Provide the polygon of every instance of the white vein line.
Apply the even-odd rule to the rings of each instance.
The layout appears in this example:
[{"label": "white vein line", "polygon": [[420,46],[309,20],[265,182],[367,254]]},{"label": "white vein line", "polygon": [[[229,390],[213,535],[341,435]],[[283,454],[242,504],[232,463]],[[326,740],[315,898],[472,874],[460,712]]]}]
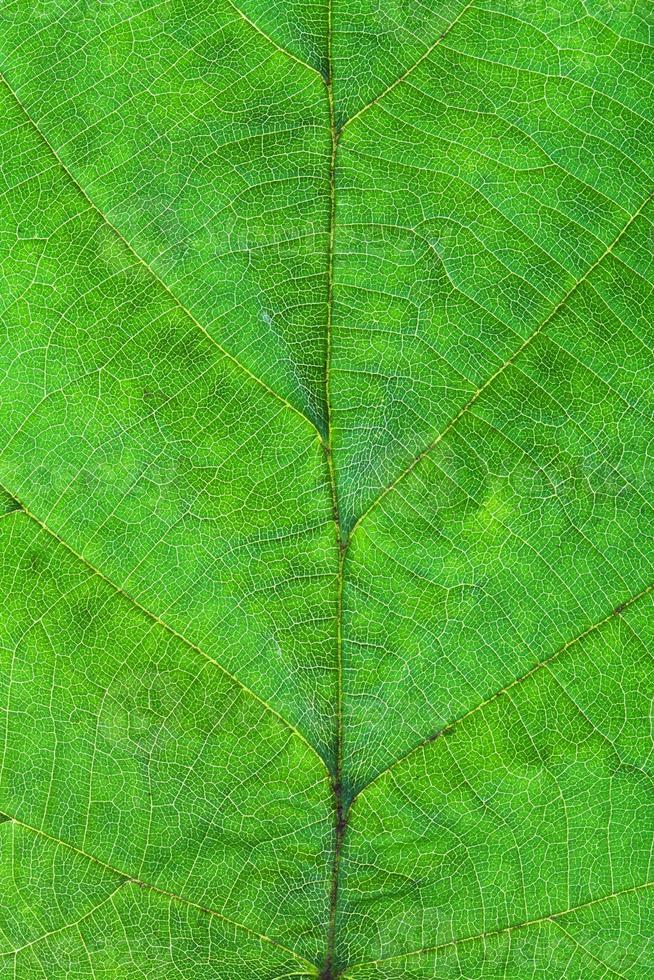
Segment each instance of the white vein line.
[{"label": "white vein line", "polygon": [[350,532],[350,538],[354,535],[364,520],[418,465],[424,458],[428,456],[477,401],[482,394],[502,375],[542,332],[548,324],[564,306],[581,285],[588,279],[596,268],[610,255],[634,222],[654,197],[654,190],[645,199],[601,255],[590,265],[586,271],[571,287],[553,308],[544,320],[478,389],[473,394],[446,426],[405,468],[391,483],[387,485],[357,519]]},{"label": "white vein line", "polygon": [[11,950],[0,952],[0,957],[15,956],[32,946],[44,941],[52,936],[74,928],[92,916],[100,909],[111,902],[116,894],[126,885],[130,882],[124,880],[104,899],[95,906],[90,909],[73,922],[65,923],[61,926],[55,929],[38,936],[21,946]]},{"label": "white vein line", "polygon": [[[218,668],[222,674],[266,709],[308,748],[313,756],[318,760],[325,773],[322,779],[329,780],[330,774],[323,759],[317,750],[293,724],[282,716],[276,709],[246,685],[211,656],[142,604],[122,588],[116,584],[80,553],[73,548],[14,495],[10,494],[20,505],[20,509],[13,510],[11,514],[19,516],[22,512],[77,559],[84,564],[91,574],[100,578],[118,595],[125,599],[149,619],[158,625]],[[0,486],[0,490],[10,493],[4,486]]]},{"label": "white vein line", "polygon": [[645,890],[653,886],[654,882],[646,882],[639,885],[624,889],[580,904],[576,906],[519,923],[510,924],[502,928],[458,939],[453,939],[447,942],[437,945],[377,959],[352,964],[342,976],[346,978],[351,970],[410,957],[434,953],[444,949],[458,946],[464,944],[499,936],[516,930],[547,923],[552,923],[557,919],[581,910],[631,894]]},{"label": "white vein line", "polygon": [[470,0],[451,23],[448,27],[444,29],[436,40],[425,51],[417,61],[400,76],[378,95],[372,100],[361,108],[341,125],[339,132],[341,132],[355,120],[369,109],[376,104],[405,80],[410,75],[425,61],[461,19],[468,10],[473,6],[474,0]]},{"label": "white vein line", "polygon": [[56,160],[63,171],[91,208],[112,231],[134,257],[147,271],[153,280],[166,291],[175,304],[194,324],[207,339],[220,351],[222,355],[253,381],[289,409],[311,427],[314,433],[320,434],[313,422],[301,411],[285,398],[268,385],[218,343],[187,307],[183,304],[167,285],[94,202],[66,165],[55,148],[34,120],[19,97],[9,84],[4,75],[0,75],[0,79],[31,126]]},{"label": "white vein line", "polygon": [[59,846],[63,847],[124,879],[122,886],[131,884],[148,889],[173,901],[177,901],[200,911],[208,915],[219,919],[237,929],[248,933],[256,938],[282,950],[310,968],[311,974],[315,973],[315,966],[303,957],[264,934],[256,931],[216,911],[168,890],[160,888],[119,869],[70,843],[54,836],[39,828],[33,826],[3,811],[6,818],[5,823],[10,823],[32,833],[40,836]]},{"label": "white vein line", "polygon": [[559,929],[573,944],[581,950],[589,957],[605,969],[610,974],[623,980],[628,980],[625,976],[610,967],[609,964],[602,960],[572,935],[559,923],[554,916],[550,920],[552,925]]}]

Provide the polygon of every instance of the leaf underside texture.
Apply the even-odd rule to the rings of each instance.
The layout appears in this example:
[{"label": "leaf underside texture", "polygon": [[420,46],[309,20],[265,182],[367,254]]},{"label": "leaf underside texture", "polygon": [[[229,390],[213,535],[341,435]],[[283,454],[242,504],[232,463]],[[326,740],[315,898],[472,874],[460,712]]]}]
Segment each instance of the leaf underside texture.
[{"label": "leaf underside texture", "polygon": [[0,979],[313,980],[592,980],[654,976],[652,880],[652,656],[654,625],[654,6],[648,0],[82,0],[9,0],[0,5],[0,589]]}]

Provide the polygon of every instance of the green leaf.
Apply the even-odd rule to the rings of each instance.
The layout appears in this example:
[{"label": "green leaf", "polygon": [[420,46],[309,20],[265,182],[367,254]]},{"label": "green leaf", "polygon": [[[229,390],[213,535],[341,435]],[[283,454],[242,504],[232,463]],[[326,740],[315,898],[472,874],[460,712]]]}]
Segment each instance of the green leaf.
[{"label": "green leaf", "polygon": [[4,601],[0,622],[0,979],[57,980],[69,977],[366,980],[623,978],[647,980],[654,974],[652,878],[652,643],[654,635],[654,13],[650,0],[310,1],[9,0],[0,6],[0,304],[0,587]]}]

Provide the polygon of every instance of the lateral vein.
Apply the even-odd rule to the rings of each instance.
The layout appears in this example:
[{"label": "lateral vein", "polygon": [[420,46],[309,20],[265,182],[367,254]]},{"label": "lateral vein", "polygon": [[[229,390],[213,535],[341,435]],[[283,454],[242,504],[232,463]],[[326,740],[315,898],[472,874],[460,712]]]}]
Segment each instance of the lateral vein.
[{"label": "lateral vein", "polygon": [[536,664],[529,670],[459,717],[444,725],[437,735],[432,734],[415,745],[404,754],[378,773],[363,786],[359,788],[354,798],[353,803],[371,786],[391,772],[412,755],[433,742],[442,734],[449,731],[499,698],[537,672],[547,667],[572,647],[579,643],[625,612],[642,599],[654,592],[654,582],[620,604],[600,620],[585,629],[556,650],[553,654]]},{"label": "lateral vein", "polygon": [[[369,961],[362,961],[351,965],[350,969],[354,970],[360,967],[371,966],[377,964],[440,951],[440,950],[494,937],[500,936],[506,933],[536,925],[554,921],[559,918],[601,903],[611,901],[626,895],[636,893],[647,889],[653,886],[654,882],[645,882],[639,885],[628,888],[585,902],[573,907],[522,922],[510,924],[502,928],[459,939],[454,939],[438,945],[414,950],[404,953]],[[343,980],[347,979],[348,971],[343,974]]]},{"label": "lateral vein", "polygon": [[21,505],[7,516],[24,513],[87,568],[91,574],[101,579],[118,595],[127,601],[149,619],[218,668],[224,676],[259,703],[274,716],[302,742],[320,762],[326,774],[323,778],[328,779],[330,775],[324,760],[318,751],[292,723],[285,718],[264,699],[246,685],[211,656],[146,607],[96,567],[86,558],[78,552],[26,506],[22,501],[1,485],[0,489],[10,494]]},{"label": "lateral vein", "polygon": [[252,20],[231,0],[226,0],[227,4],[234,10],[234,12],[274,47],[277,51],[293,60],[300,65],[318,75],[321,80],[323,80],[321,73],[317,68],[306,62],[289,50],[281,46],[269,35],[265,32]]},{"label": "lateral vein", "polygon": [[479,387],[439,434],[419,453],[391,483],[386,486],[356,520],[349,533],[350,540],[367,516],[378,507],[388,494],[395,490],[400,483],[429,455],[469,411],[482,395],[517,359],[532,343],[594,271],[613,251],[631,226],[654,197],[654,189],[645,199],[605,250],[589,267],[583,275],[572,286],[539,325],[484,383]]},{"label": "lateral vein", "polygon": [[405,80],[410,75],[429,57],[436,47],[440,44],[469,9],[473,6],[474,0],[470,0],[457,16],[429,47],[424,52],[416,62],[377,96],[372,100],[366,104],[344,122],[339,129],[340,133],[369,109],[376,104]]},{"label": "lateral vein", "polygon": [[[174,892],[161,888],[121,870],[72,844],[27,823],[3,811],[5,822],[9,822],[46,839],[57,845],[62,846],[124,879],[120,887],[131,884],[148,889],[155,893],[166,897],[170,900],[179,902],[225,922],[233,927],[243,931],[284,951],[308,967],[314,972],[316,966],[295,952],[272,939],[263,933],[259,933],[211,908],[202,905]],[[110,898],[120,889],[116,889],[109,898]]]},{"label": "lateral vein", "polygon": [[209,342],[217,348],[225,358],[273,397],[289,409],[311,427],[313,435],[317,434],[320,438],[320,432],[311,419],[256,375],[218,342],[197,319],[192,312],[188,309],[141,255],[135,249],[120,231],[100,209],[77,180],[54,147],[32,117],[18,95],[9,84],[4,75],[0,74],[0,79],[31,126],[48,150],[53,156],[64,173],[91,208],[112,231],[124,246],[147,271],[152,279],[161,287]]}]

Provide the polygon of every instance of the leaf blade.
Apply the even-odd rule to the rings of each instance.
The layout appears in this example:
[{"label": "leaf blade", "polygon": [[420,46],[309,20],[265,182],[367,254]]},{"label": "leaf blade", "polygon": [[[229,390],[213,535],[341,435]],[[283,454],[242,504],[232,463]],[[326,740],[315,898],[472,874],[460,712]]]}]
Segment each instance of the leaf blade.
[{"label": "leaf blade", "polygon": [[[0,402],[2,575],[8,601],[2,624],[7,737],[0,795],[9,817],[0,829],[23,836],[20,853],[45,881],[38,893],[10,880],[14,851],[6,862],[5,893],[32,914],[26,945],[9,969],[27,976],[108,975],[258,977],[643,976],[651,972],[647,937],[651,734],[648,723],[652,566],[651,424],[654,29],[646,0],[450,4],[288,3],[54,3],[27,10],[13,1],[3,6],[2,176],[3,392]],[[66,916],[48,869],[54,850],[68,854],[60,869],[74,907]]]}]

